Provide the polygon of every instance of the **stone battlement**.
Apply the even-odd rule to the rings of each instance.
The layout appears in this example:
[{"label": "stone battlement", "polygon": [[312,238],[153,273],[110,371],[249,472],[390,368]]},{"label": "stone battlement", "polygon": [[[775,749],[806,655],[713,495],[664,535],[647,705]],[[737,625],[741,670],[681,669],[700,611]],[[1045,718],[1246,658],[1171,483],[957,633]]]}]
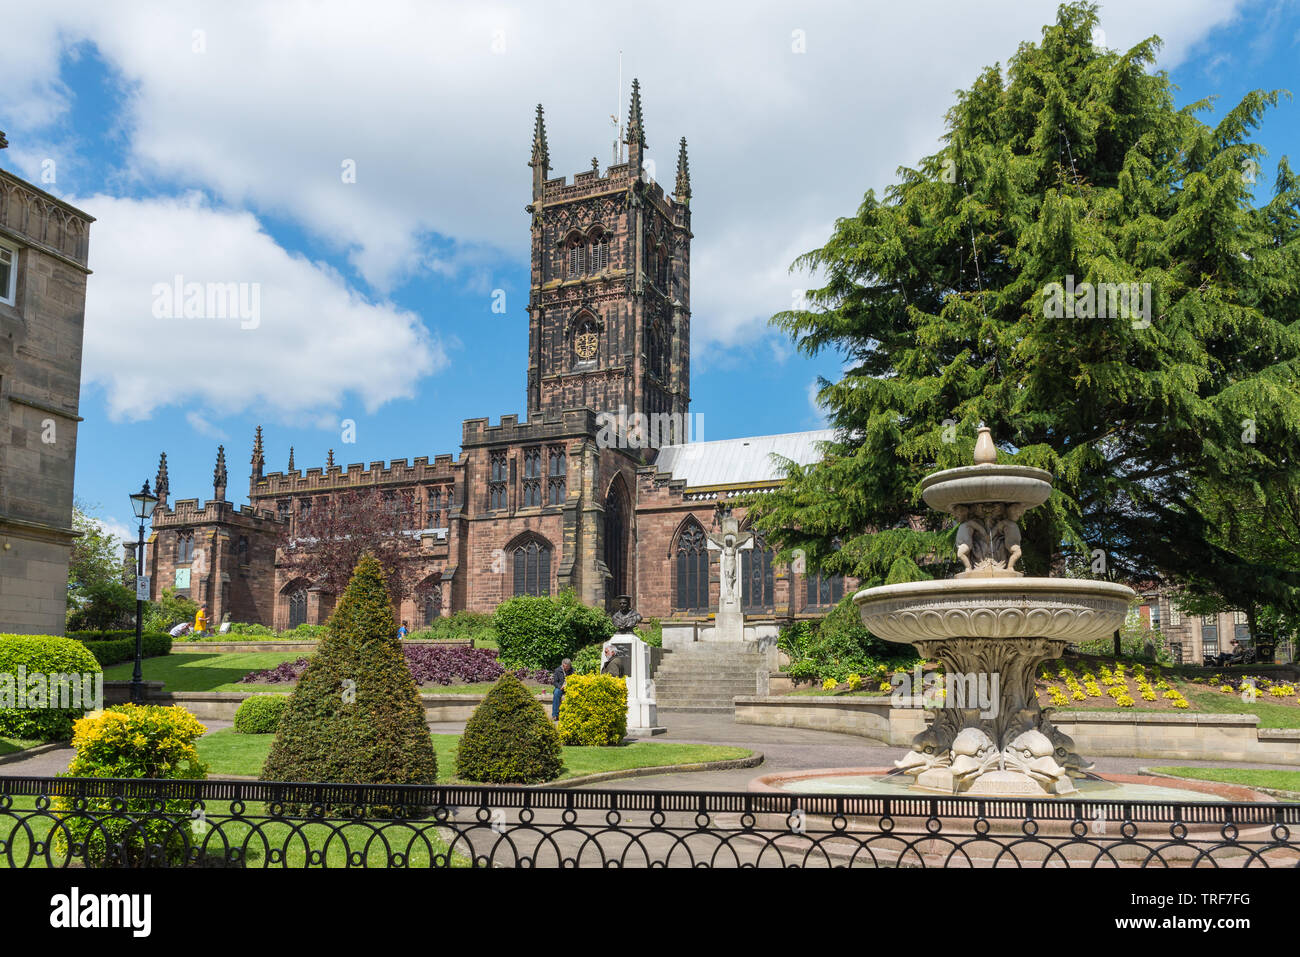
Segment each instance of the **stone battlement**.
[{"label": "stone battlement", "polygon": [[464,419],[462,445],[466,448],[509,443],[523,443],[578,436],[594,435],[597,431],[596,412],[589,409],[573,409],[565,411],[558,416],[543,416],[521,423],[517,414],[502,415],[498,425],[492,426],[488,417]]},{"label": "stone battlement", "polygon": [[409,464],[405,458],[395,459],[388,463],[380,460],[369,463],[351,463],[346,466],[314,467],[301,471],[267,473],[254,487],[253,497],[288,494],[372,485],[407,485],[413,483],[446,483],[454,480],[453,472],[457,463],[451,454],[438,454],[431,463],[427,456],[416,457]]}]

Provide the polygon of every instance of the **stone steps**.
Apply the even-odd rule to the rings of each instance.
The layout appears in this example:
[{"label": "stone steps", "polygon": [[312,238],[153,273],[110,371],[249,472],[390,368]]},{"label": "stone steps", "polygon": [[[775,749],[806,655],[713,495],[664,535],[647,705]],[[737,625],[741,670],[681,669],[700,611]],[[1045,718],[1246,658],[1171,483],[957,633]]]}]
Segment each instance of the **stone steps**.
[{"label": "stone steps", "polygon": [[758,674],[766,668],[766,658],[744,643],[711,643],[676,649],[665,654],[654,676],[658,710],[704,713],[732,713],[734,697],[756,694]]}]

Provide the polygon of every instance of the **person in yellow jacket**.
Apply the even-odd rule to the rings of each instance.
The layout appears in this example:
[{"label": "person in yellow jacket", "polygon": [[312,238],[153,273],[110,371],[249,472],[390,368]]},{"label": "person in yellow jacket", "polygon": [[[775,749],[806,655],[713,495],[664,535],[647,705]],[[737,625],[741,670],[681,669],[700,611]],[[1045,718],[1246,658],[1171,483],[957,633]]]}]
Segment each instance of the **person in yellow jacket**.
[{"label": "person in yellow jacket", "polygon": [[195,634],[201,634],[207,631],[207,623],[206,608],[201,605],[195,617],[194,630]]}]

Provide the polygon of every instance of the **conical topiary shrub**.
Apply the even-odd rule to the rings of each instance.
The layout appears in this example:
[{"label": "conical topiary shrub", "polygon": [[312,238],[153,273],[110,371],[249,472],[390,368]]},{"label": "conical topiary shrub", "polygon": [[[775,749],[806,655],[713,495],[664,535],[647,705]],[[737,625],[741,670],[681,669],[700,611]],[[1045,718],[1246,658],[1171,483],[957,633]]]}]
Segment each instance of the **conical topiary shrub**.
[{"label": "conical topiary shrub", "polygon": [[538,783],[556,778],[563,769],[559,737],[543,706],[515,675],[506,673],[490,691],[468,721],[457,748],[457,775],[465,780],[490,783]]},{"label": "conical topiary shrub", "polygon": [[262,780],[378,784],[436,784],[436,757],[419,694],[400,647],[386,582],[379,562],[369,554],[361,559],[331,618],[326,633],[288,701],[261,776]]}]

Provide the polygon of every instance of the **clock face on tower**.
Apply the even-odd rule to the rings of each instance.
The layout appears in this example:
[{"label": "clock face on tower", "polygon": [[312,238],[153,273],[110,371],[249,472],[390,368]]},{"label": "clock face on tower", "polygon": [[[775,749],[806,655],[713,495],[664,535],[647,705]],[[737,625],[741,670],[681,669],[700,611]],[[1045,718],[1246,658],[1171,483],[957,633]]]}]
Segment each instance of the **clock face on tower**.
[{"label": "clock face on tower", "polygon": [[599,346],[599,335],[594,324],[590,322],[584,322],[578,329],[574,339],[574,351],[578,358],[583,361],[594,359],[597,354]]}]

